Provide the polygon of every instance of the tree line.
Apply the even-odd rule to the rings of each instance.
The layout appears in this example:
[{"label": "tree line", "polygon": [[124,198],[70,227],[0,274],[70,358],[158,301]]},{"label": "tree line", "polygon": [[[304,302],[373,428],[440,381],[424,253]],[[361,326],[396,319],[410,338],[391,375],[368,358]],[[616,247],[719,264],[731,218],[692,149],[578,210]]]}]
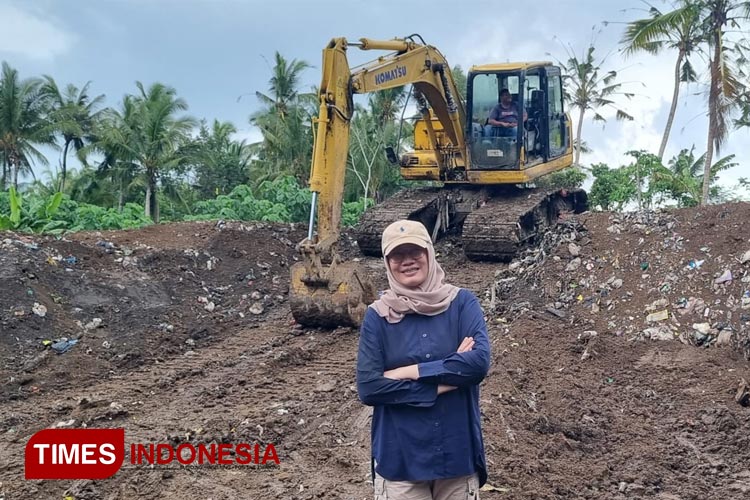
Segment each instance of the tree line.
[{"label": "tree line", "polygon": [[[666,12],[648,4],[648,16],[627,23],[620,43],[623,55],[671,53],[675,55],[672,99],[658,152],[651,154],[641,151],[628,152],[635,162],[621,169],[612,169],[603,164],[587,167],[594,178],[594,200],[604,209],[636,200],[641,208],[644,194],[647,201],[667,199],[679,206],[689,206],[721,200],[724,193],[715,186],[718,173],[736,166],[731,155],[715,161],[731,130],[750,126],[750,95],[747,27],[750,20],[750,2],[737,0],[675,0]],[[581,137],[584,116],[592,111],[594,121],[606,121],[598,110],[613,107],[617,119],[634,120],[626,110],[617,104],[618,95],[631,100],[636,94],[624,90],[616,71],[602,69],[606,58],[596,59],[595,48],[592,43],[580,57],[569,50],[567,61],[562,62],[568,103],[578,111],[577,129],[575,141],[575,164],[580,166],[580,153],[587,149]],[[666,162],[662,159],[669,140],[682,86],[703,82],[706,86],[707,132],[705,152],[696,157],[694,146],[681,149],[677,156]],[[743,177],[738,185],[746,187],[748,183]],[[614,198],[601,198],[610,193]]]},{"label": "tree line", "polygon": [[[269,220],[304,220],[303,205],[310,200],[305,188],[310,166],[314,131],[312,125],[318,111],[318,89],[302,90],[301,78],[309,63],[276,53],[266,91],[254,93],[261,107],[249,117],[249,123],[260,131],[261,139],[255,143],[236,139],[237,128],[230,122],[198,120],[188,114],[188,103],[171,87],[159,82],[148,85],[138,82],[116,107],[105,107],[105,97],[92,91],[92,83],[60,85],[50,76],[23,78],[5,61],[0,78],[0,192],[13,186],[15,205],[20,206],[19,187],[25,198],[48,200],[23,206],[54,207],[70,215],[72,227],[89,227],[94,215],[117,220],[116,214],[141,212],[134,224],[165,219],[257,217]],[[613,108],[618,119],[633,120],[617,97],[635,98],[618,79],[617,71],[605,69],[606,57],[599,59],[593,41],[580,56],[569,48],[562,65],[567,103],[576,116],[575,167],[543,181],[549,185],[579,185],[589,176],[593,176],[592,203],[599,209],[621,208],[632,202],[643,208],[657,204],[693,205],[721,199],[723,193],[714,185],[719,172],[735,166],[732,156],[715,159],[732,128],[750,126],[750,96],[744,30],[750,17],[750,2],[731,0],[677,0],[665,13],[651,6],[646,17],[627,23],[621,40],[623,54],[674,52],[675,56],[673,98],[658,152],[631,151],[629,166],[581,165],[580,155],[587,150],[582,128],[587,115],[604,122],[603,108]],[[382,149],[387,145],[410,146],[412,121],[400,119],[410,92],[406,87],[371,94],[357,106],[352,123],[345,196],[347,221],[369,204],[385,198],[405,185],[397,169],[388,164]],[[706,84],[707,150],[696,152],[694,146],[682,149],[673,159],[663,160],[682,86],[702,82]],[[460,67],[453,67],[453,74],[465,96],[466,76]],[[46,147],[59,152],[59,162],[52,166],[40,149]],[[0,213],[10,213],[11,198],[8,192],[0,196]],[[67,167],[73,154],[82,167],[73,171]],[[40,178],[34,178],[34,165],[48,167]],[[260,210],[242,209],[241,204],[251,202]],[[61,203],[49,203],[57,192],[62,193]],[[23,176],[35,179],[19,186]]]}]

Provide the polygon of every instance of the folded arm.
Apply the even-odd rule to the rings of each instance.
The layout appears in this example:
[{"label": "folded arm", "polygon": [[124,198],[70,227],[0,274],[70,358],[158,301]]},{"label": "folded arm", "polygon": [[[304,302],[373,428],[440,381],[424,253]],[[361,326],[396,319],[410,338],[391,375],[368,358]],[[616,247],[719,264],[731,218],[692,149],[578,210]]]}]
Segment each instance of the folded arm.
[{"label": "folded arm", "polygon": [[456,352],[441,360],[430,361],[398,368],[390,371],[385,374],[394,378],[464,387],[480,383],[484,378],[489,370],[490,358],[490,349],[486,326],[481,308],[476,298],[472,297],[464,306],[460,316],[459,329],[466,334]]},{"label": "folded arm", "polygon": [[368,406],[383,405],[405,404],[415,406],[433,406],[438,395],[453,388],[431,382],[390,378],[385,376],[384,358],[380,342],[373,327],[373,321],[366,318],[361,329],[357,363],[357,387],[360,400]]}]

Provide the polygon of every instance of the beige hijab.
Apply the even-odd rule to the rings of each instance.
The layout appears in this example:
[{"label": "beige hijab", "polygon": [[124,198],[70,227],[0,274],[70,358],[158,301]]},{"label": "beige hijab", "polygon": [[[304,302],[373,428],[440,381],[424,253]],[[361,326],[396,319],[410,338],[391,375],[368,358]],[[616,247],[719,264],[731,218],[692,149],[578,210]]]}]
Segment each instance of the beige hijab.
[{"label": "beige hijab", "polygon": [[[460,290],[458,287],[444,283],[445,274],[435,257],[435,252],[429,234],[421,223],[413,221],[397,221],[389,226],[383,233],[382,245],[385,265],[390,289],[385,291],[371,306],[380,316],[385,318],[390,323],[399,323],[405,315],[414,313],[432,316],[442,313],[447,309]],[[416,244],[426,249],[428,253],[428,272],[426,280],[418,287],[414,288],[405,287],[396,280],[391,271],[387,258],[387,254],[401,244],[406,243]]]}]

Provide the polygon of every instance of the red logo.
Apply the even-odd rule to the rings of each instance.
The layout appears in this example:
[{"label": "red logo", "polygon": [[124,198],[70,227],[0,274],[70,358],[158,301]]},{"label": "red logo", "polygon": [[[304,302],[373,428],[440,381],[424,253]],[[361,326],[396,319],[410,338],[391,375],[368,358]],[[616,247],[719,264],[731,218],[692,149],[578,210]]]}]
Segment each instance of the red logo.
[{"label": "red logo", "polygon": [[[45,429],[34,434],[25,447],[25,479],[105,479],[114,475],[122,467],[125,457],[125,430],[120,429]],[[175,447],[165,443],[131,443],[129,464],[137,466],[169,465],[176,466],[271,466],[280,464],[275,447],[271,443],[264,445],[245,443],[197,444],[183,443]]]},{"label": "red logo", "polygon": [[33,435],[25,447],[25,479],[106,479],[115,474],[120,468],[124,460],[125,440],[124,429],[44,429]]}]

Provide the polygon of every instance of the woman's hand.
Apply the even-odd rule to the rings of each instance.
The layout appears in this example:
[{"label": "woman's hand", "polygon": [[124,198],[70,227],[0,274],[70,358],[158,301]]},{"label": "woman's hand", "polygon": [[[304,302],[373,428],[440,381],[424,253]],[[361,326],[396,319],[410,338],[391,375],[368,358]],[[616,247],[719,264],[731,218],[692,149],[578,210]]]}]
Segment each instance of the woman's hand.
[{"label": "woman's hand", "polygon": [[[383,377],[395,380],[419,380],[419,371],[417,363],[385,371]],[[457,349],[457,353],[467,352],[472,350],[474,346],[474,341],[473,337],[465,337]]]},{"label": "woman's hand", "polygon": [[437,395],[440,395],[446,392],[449,392],[456,389],[458,388],[455,386],[446,385],[442,384],[439,384],[437,388]]},{"label": "woman's hand", "polygon": [[474,345],[474,341],[473,337],[465,337],[459,346],[457,350],[458,353],[467,352],[472,350]]},{"label": "woman's hand", "polygon": [[419,376],[418,364],[414,364],[389,370],[384,372],[383,376],[390,379],[399,380],[418,380]]}]

